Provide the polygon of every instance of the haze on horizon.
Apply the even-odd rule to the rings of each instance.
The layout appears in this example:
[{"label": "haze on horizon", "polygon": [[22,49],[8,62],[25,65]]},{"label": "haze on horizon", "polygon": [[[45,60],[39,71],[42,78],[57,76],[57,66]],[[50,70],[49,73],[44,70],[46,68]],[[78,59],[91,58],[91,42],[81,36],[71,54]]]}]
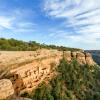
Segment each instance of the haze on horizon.
[{"label": "haze on horizon", "polygon": [[61,45],[69,47],[73,47],[87,49],[100,49],[100,0],[0,0],[0,39],[1,37],[6,38],[14,38],[19,40],[30,41],[28,40],[36,41],[42,43],[50,44]]}]

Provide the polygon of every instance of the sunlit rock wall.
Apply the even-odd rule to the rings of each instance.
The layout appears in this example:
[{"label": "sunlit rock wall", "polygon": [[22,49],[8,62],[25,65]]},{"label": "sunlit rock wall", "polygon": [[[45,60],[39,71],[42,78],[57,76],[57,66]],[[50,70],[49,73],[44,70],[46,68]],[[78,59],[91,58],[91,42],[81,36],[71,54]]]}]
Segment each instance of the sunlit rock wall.
[{"label": "sunlit rock wall", "polygon": [[11,70],[11,72],[13,75],[13,77],[11,79],[13,83],[15,91],[16,91],[16,94],[23,93],[25,91],[31,91],[35,88],[43,81],[48,79],[48,80],[55,76],[56,73],[53,71],[55,67],[55,66],[59,65],[61,59],[63,58],[67,59],[65,60],[70,63],[73,59],[76,59],[79,63],[80,64],[86,64],[93,65],[95,64],[90,54],[89,54],[82,52],[76,51],[78,52],[64,51],[65,52],[54,50],[43,50],[45,51],[37,52],[37,55],[39,55],[42,57],[38,59],[33,61],[33,62],[22,66],[15,69]]}]

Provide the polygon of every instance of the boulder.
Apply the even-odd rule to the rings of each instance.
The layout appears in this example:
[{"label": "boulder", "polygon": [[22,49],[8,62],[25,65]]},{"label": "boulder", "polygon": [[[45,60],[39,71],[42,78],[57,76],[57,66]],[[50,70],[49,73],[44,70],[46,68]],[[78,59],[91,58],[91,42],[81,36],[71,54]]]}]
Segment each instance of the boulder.
[{"label": "boulder", "polygon": [[4,79],[0,80],[0,100],[5,99],[10,96],[14,94],[14,90],[12,84],[12,82],[8,79]]}]

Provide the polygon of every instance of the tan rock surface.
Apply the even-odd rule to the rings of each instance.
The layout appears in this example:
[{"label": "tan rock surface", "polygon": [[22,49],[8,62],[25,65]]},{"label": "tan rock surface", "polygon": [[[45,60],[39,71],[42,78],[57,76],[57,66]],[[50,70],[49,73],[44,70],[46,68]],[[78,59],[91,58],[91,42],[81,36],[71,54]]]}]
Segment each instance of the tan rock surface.
[{"label": "tan rock surface", "polygon": [[[77,52],[66,51],[62,52],[64,51],[50,50],[43,49],[41,50],[26,52],[9,52],[3,52],[5,53],[4,55],[2,51],[2,53],[0,57],[1,62],[0,64],[0,68],[2,64],[3,65],[6,66],[9,62],[10,64],[8,65],[12,65],[8,68],[10,69],[10,73],[14,76],[11,78],[15,91],[16,94],[21,93],[23,93],[25,91],[30,91],[38,86],[42,81],[51,79],[57,74],[54,72],[55,66],[59,65],[60,60],[64,57],[68,62],[71,62],[73,58],[77,58],[75,59],[81,64],[86,64],[93,65],[94,63],[94,62],[90,54],[82,52],[77,51]],[[17,65],[17,67],[14,66]]]},{"label": "tan rock surface", "polygon": [[76,58],[78,62],[78,63],[82,64],[86,64],[85,55],[84,53],[80,52],[78,52],[76,56]]},{"label": "tan rock surface", "polygon": [[12,84],[13,83],[9,80],[7,79],[3,79],[1,80],[0,81],[0,100],[5,99],[10,96],[14,94],[14,90]]},{"label": "tan rock surface", "polygon": [[94,65],[95,63],[92,58],[92,57],[90,53],[86,53],[86,63],[89,65]]},{"label": "tan rock surface", "polygon": [[76,58],[77,52],[72,52],[72,57],[75,58]]},{"label": "tan rock surface", "polygon": [[71,62],[72,58],[71,53],[71,51],[64,51],[64,58],[69,62]]},{"label": "tan rock surface", "polygon": [[33,62],[20,67],[15,69],[11,70],[11,73],[14,75],[12,79],[14,80],[12,80],[13,82],[15,91],[17,92],[15,93],[19,93],[21,91],[28,90],[32,90],[32,89],[37,87],[41,82],[45,80],[45,79],[50,77],[53,76],[54,72],[53,74],[51,71],[52,68],[50,67],[54,67],[58,65],[60,61],[60,60],[62,57],[62,53],[59,53],[59,51],[53,54],[52,52],[50,56],[50,50],[49,52],[49,56],[47,58],[43,58],[38,60],[34,60]]}]

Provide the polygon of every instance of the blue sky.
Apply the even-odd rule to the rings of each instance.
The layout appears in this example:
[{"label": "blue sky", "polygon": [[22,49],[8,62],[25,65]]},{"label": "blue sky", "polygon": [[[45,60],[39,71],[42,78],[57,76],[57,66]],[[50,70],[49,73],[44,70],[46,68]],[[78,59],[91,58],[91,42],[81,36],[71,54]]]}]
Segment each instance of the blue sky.
[{"label": "blue sky", "polygon": [[87,49],[100,49],[100,0],[0,0],[0,37],[9,38],[15,38],[21,40],[29,41],[30,40],[36,41],[42,43],[50,44],[61,45],[69,47],[73,47]]}]

